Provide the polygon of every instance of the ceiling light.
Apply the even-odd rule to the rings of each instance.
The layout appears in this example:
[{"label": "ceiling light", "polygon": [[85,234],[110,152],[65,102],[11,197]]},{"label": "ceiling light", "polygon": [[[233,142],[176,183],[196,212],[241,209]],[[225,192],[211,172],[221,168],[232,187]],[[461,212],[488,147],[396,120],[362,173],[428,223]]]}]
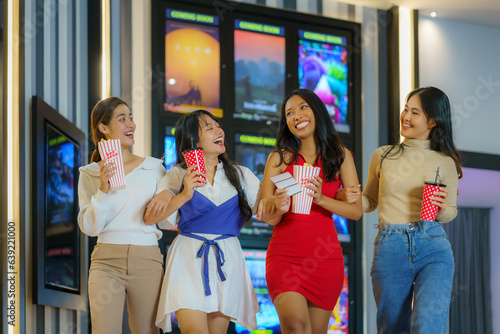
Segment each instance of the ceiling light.
[{"label": "ceiling light", "polygon": [[430,14],[430,16],[434,18],[435,17],[437,16],[437,13],[434,11],[433,10]]}]

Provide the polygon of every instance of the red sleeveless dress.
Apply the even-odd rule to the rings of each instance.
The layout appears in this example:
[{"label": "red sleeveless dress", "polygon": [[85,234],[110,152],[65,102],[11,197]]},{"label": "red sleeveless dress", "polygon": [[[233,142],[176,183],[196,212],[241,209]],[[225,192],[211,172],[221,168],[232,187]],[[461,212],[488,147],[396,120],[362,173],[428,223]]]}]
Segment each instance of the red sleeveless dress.
[{"label": "red sleeveless dress", "polygon": [[[282,221],[274,227],[267,253],[266,262],[266,278],[269,292],[273,301],[281,293],[291,291],[298,292],[315,305],[326,310],[333,310],[342,289],[344,276],[344,263],[342,251],[335,227],[331,212],[314,203],[313,202],[310,215],[293,213],[291,209],[283,215]],[[341,184],[337,176],[334,181],[322,183],[322,194],[333,199]],[[306,161],[300,155],[294,164],[303,165]],[[288,165],[285,171],[293,175],[293,165]],[[321,157],[314,166],[321,167]],[[323,171],[321,170],[319,175],[323,180]]]}]

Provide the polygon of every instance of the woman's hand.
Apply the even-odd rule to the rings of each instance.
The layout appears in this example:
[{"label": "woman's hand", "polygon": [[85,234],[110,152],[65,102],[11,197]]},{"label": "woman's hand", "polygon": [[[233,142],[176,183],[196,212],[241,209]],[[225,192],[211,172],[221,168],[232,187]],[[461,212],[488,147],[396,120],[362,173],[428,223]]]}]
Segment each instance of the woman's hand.
[{"label": "woman's hand", "polygon": [[305,187],[312,190],[313,191],[312,193],[308,193],[309,196],[313,197],[313,201],[314,203],[319,205],[319,204],[323,198],[322,191],[322,184],[323,180],[318,176],[313,177],[308,179],[310,183],[305,185]]},{"label": "woman's hand", "polygon": [[349,204],[353,203],[360,199],[361,196],[360,185],[359,183],[358,185],[342,188],[337,191],[335,195],[335,199],[341,201],[345,202]]},{"label": "woman's hand", "polygon": [[193,170],[198,166],[196,165],[191,165],[187,170],[186,175],[184,179],[184,188],[182,193],[186,200],[187,201],[191,200],[194,194],[195,187],[202,187],[206,185],[206,181],[202,178],[206,175],[197,170]]},{"label": "woman's hand", "polygon": [[161,193],[159,194],[154,196],[152,200],[150,201],[146,207],[145,217],[146,216],[151,218],[149,219],[154,219],[164,214],[165,213],[167,208],[170,201],[170,197],[168,201],[162,198]]},{"label": "woman's hand", "polygon": [[100,166],[100,185],[99,189],[104,193],[108,194],[111,188],[111,186],[109,182],[110,178],[115,174],[117,168],[114,162],[112,161],[102,161],[101,159]]},{"label": "woman's hand", "polygon": [[269,198],[262,199],[259,204],[257,215],[259,219],[264,221],[269,219],[271,217],[275,217],[283,214],[289,211],[290,203],[290,196],[286,195],[287,189],[276,189],[273,197]]},{"label": "woman's hand", "polygon": [[283,214],[289,211],[291,201],[291,197],[287,194],[287,189],[276,189],[274,196],[276,211],[277,209],[277,214]]},{"label": "woman's hand", "polygon": [[[144,222],[148,225],[152,225],[158,223],[166,218],[172,214],[177,208],[171,208],[172,200],[175,196],[167,189],[166,189],[155,195],[151,201],[147,204],[144,216]],[[168,210],[170,206],[170,211]]]},{"label": "woman's hand", "polygon": [[430,198],[432,204],[438,206],[438,210],[436,216],[437,217],[441,216],[443,214],[447,207],[448,201],[448,190],[444,187],[440,187],[440,191],[438,192],[434,192],[433,195],[436,195]]}]

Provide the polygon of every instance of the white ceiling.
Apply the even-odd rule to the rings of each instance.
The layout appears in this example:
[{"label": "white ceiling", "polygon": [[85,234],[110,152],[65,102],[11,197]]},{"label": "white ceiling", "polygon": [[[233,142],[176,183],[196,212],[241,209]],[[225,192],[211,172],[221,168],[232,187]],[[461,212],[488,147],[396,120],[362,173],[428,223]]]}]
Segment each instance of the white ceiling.
[{"label": "white ceiling", "polygon": [[500,29],[500,0],[393,0],[389,1],[379,0],[340,0],[342,2],[382,9],[388,9],[394,6],[400,6],[412,9],[418,9],[420,14],[425,16],[429,16],[430,12],[435,11],[437,14],[437,18],[457,21],[467,23],[487,26]]}]

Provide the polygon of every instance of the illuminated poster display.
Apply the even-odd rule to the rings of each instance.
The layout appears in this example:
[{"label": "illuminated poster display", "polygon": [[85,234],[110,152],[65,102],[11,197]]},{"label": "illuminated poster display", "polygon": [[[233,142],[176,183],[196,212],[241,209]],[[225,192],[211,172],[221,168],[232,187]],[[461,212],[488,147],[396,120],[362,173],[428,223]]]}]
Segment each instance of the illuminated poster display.
[{"label": "illuminated poster display", "polygon": [[223,117],[223,112],[220,106],[220,59],[219,20],[217,16],[167,9],[166,13],[165,58],[166,99],[164,107],[166,111],[183,113],[187,113],[199,109],[204,109],[212,113],[217,117]]},{"label": "illuminated poster display", "polygon": [[351,236],[348,227],[348,221],[346,218],[333,214],[332,216],[337,233],[339,241],[344,242],[350,242],[351,240]]},{"label": "illuminated poster display", "polygon": [[327,334],[349,334],[349,284],[348,280],[349,276],[348,263],[348,256],[344,253],[344,275],[343,286],[338,300],[330,317]]},{"label": "illuminated poster display", "polygon": [[235,133],[235,161],[253,171],[256,176],[262,181],[265,164],[269,153],[275,148],[276,138],[264,137],[255,135]]},{"label": "illuminated poster display", "polygon": [[298,48],[299,56],[299,62],[298,75],[300,88],[306,88],[314,91],[324,102],[337,131],[345,133],[350,133],[350,126],[348,116],[348,70],[346,42],[346,38],[337,36],[303,30],[299,30],[299,44]]},{"label": "illuminated poster display", "polygon": [[234,41],[234,53],[235,69],[234,73],[235,85],[235,118],[258,121],[278,121],[280,114],[281,103],[285,94],[285,45],[284,28],[275,26],[239,20],[235,20]]},{"label": "illuminated poster display", "polygon": [[[248,168],[262,181],[266,161],[269,154],[275,147],[276,139],[274,138],[248,134],[235,133],[235,162]],[[240,232],[240,235],[270,237],[272,234],[272,226],[262,221],[258,220],[256,215],[253,215],[251,219],[245,223]]]},{"label": "illuminated poster display", "polygon": [[[251,332],[239,325],[235,325],[235,332],[238,334],[263,333],[270,334],[278,334],[282,332],[280,326],[278,314],[269,294],[265,275],[266,273],[265,263],[266,255],[266,250],[258,249],[248,249],[244,248],[243,252],[248,270],[254,287],[258,303],[259,303],[260,312],[256,315],[258,330],[254,332]],[[345,260],[343,285],[340,296],[334,309],[331,314],[329,321],[327,334],[349,334],[349,287],[348,278],[349,274],[347,265],[348,257],[344,255]]]},{"label": "illuminated poster display", "polygon": [[175,132],[175,128],[171,127],[167,127],[167,134],[164,138],[164,154],[163,158],[165,167],[167,172],[171,170],[176,166],[177,162],[176,141],[174,136]]},{"label": "illuminated poster display", "polygon": [[281,333],[279,318],[275,307],[269,294],[265,275],[266,273],[265,263],[266,255],[266,250],[254,249],[243,249],[243,253],[259,305],[260,312],[256,316],[258,330],[250,332],[243,327],[236,324],[235,329],[235,333],[240,334],[259,333],[274,334]]},{"label": "illuminated poster display", "polygon": [[75,291],[79,288],[78,271],[78,233],[76,225],[77,206],[75,200],[75,179],[78,172],[77,164],[79,159],[77,144],[47,123],[47,146],[46,157],[47,161],[46,178],[46,243],[45,284],[54,287],[63,287]]}]

